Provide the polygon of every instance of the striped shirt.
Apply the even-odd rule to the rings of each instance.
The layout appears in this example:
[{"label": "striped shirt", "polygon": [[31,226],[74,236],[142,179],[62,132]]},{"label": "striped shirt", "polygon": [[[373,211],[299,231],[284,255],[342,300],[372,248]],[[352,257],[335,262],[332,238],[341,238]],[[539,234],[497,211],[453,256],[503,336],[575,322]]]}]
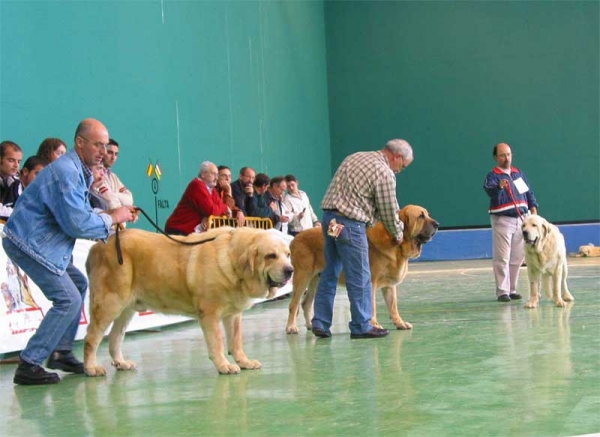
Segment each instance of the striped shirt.
[{"label": "striped shirt", "polygon": [[398,214],[399,207],[396,195],[396,178],[388,163],[387,159],[381,151],[372,152],[357,152],[347,157],[338,168],[329,186],[321,203],[321,209],[335,209],[348,218],[366,223],[371,227],[377,219],[381,220],[392,236],[401,240],[404,225],[400,222]]}]

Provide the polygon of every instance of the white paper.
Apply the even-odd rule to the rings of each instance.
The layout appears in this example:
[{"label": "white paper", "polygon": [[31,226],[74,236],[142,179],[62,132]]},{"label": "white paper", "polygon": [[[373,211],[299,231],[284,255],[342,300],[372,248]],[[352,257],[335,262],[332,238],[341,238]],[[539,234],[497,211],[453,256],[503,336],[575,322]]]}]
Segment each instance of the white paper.
[{"label": "white paper", "polygon": [[519,178],[513,181],[513,182],[519,193],[519,194],[523,194],[529,191],[529,189],[527,185],[520,176]]}]

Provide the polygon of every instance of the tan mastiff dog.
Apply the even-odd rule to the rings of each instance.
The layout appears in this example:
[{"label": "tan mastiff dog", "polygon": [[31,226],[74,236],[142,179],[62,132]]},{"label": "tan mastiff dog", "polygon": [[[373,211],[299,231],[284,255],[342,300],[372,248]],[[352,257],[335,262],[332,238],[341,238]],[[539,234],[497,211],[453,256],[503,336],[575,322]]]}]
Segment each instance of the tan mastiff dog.
[{"label": "tan mastiff dog", "polygon": [[[421,256],[422,245],[430,241],[437,231],[439,225],[422,206],[408,205],[399,211],[399,218],[404,224],[404,239],[400,245],[394,243],[391,236],[381,222],[366,230],[369,243],[369,256],[372,285],[373,312],[371,322],[373,326],[382,326],[377,322],[376,291],[381,288],[390,318],[397,329],[412,329],[412,325],[402,319],[398,311],[396,287],[402,282],[407,272],[409,259]],[[294,270],[292,300],[289,306],[289,313],[286,331],[289,335],[298,333],[297,318],[301,298],[305,294],[302,305],[307,330],[312,328],[313,305],[320,272],[325,268],[324,251],[324,240],[322,229],[314,228],[302,232],[296,236],[290,245]],[[345,285],[343,271],[339,283]]]},{"label": "tan mastiff dog", "polygon": [[566,247],[563,235],[557,227],[538,215],[531,215],[523,221],[522,229],[525,246],[525,259],[527,266],[529,281],[530,297],[524,308],[534,308],[538,305],[540,298],[540,286],[543,278],[545,292],[548,299],[553,298],[558,308],[566,305],[565,301],[571,301],[575,300],[568,290],[566,279],[568,274],[566,254]]},{"label": "tan mastiff dog", "polygon": [[[97,242],[90,251],[86,265],[90,286],[90,322],[84,344],[84,369],[88,376],[106,375],[106,370],[97,364],[97,349],[107,328],[114,322],[109,335],[109,350],[115,367],[119,370],[135,369],[136,363],[124,359],[121,348],[127,326],[136,311],[149,309],[160,313],[185,315],[198,318],[206,340],[209,356],[219,373],[239,373],[241,369],[259,369],[262,363],[247,357],[242,348],[242,312],[251,305],[252,299],[266,297],[289,280],[293,271],[289,258],[289,247],[281,240],[267,231],[249,228],[217,228],[204,233],[174,238],[182,242],[205,242],[197,245],[185,245],[159,234],[131,229],[120,233],[120,244],[123,260],[122,266],[118,261],[115,236],[110,237],[106,244]],[[226,357],[220,324],[222,320],[227,337],[228,350],[237,364],[230,363]]]}]

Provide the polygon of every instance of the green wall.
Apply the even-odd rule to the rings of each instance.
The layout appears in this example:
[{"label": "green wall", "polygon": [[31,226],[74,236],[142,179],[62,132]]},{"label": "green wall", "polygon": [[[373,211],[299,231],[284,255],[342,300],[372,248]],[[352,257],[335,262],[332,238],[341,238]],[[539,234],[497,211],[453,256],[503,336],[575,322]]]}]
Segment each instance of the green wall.
[{"label": "green wall", "polygon": [[[76,125],[84,117],[94,117],[106,123],[111,135],[121,143],[120,157],[114,169],[134,194],[136,203],[158,219],[161,226],[176,204],[189,181],[197,174],[200,163],[205,160],[230,166],[235,179],[240,167],[247,165],[271,175],[294,173],[317,207],[331,176],[326,73],[324,12],[322,2],[194,1],[10,1],[0,0],[0,138],[14,140],[22,146],[26,157],[34,153],[43,138],[56,135],[72,145]],[[146,173],[147,164],[158,160],[163,174],[156,197]],[[166,201],[168,208],[155,210],[155,198]],[[141,218],[140,227],[150,228]]]},{"label": "green wall", "polygon": [[414,146],[415,162],[398,177],[398,195],[401,205],[415,203],[423,205],[446,227],[457,226],[489,225],[487,196],[482,188],[485,175],[495,164],[491,155],[494,144],[503,140],[513,146],[514,165],[526,172],[540,204],[540,213],[552,221],[600,220],[599,52],[599,2],[595,1],[453,1],[349,2],[327,1],[325,5],[332,163],[334,169],[346,155],[355,151],[380,149],[389,138],[405,138]]}]

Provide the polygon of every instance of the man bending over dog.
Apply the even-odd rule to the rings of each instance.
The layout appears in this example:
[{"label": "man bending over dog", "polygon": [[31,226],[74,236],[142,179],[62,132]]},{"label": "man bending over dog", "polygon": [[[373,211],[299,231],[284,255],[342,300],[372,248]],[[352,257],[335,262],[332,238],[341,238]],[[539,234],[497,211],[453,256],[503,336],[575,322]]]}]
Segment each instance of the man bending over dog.
[{"label": "man bending over dog", "polygon": [[99,121],[87,118],[79,124],[75,134],[75,147],[62,158],[54,161],[41,172],[21,195],[4,229],[3,247],[8,257],[24,271],[38,286],[52,305],[35,333],[20,354],[20,361],[14,377],[14,383],[25,385],[57,384],[61,378],[55,373],[48,372],[40,366],[47,357],[47,367],[80,374],[84,373],[83,364],[72,353],[72,346],[80,320],[83,303],[88,284],[84,275],[72,263],[72,252],[76,238],[107,239],[112,225],[137,220],[137,214],[133,206],[124,206],[98,215],[92,210],[88,197],[92,179],[91,167],[102,163],[109,137],[106,127]]},{"label": "man bending over dog", "polygon": [[403,241],[403,224],[399,219],[399,207],[396,197],[396,174],[413,162],[413,154],[411,146],[404,140],[397,139],[389,141],[381,151],[355,153],[347,157],[338,168],[321,204],[323,211],[323,232],[325,239],[325,268],[321,275],[315,298],[312,330],[314,335],[321,338],[330,337],[334,302],[338,280],[343,266],[345,272],[347,293],[350,301],[351,317],[349,327],[352,339],[377,338],[387,336],[390,331],[370,325],[372,312],[371,281],[366,226],[372,226],[377,219],[381,220],[398,245]]}]

